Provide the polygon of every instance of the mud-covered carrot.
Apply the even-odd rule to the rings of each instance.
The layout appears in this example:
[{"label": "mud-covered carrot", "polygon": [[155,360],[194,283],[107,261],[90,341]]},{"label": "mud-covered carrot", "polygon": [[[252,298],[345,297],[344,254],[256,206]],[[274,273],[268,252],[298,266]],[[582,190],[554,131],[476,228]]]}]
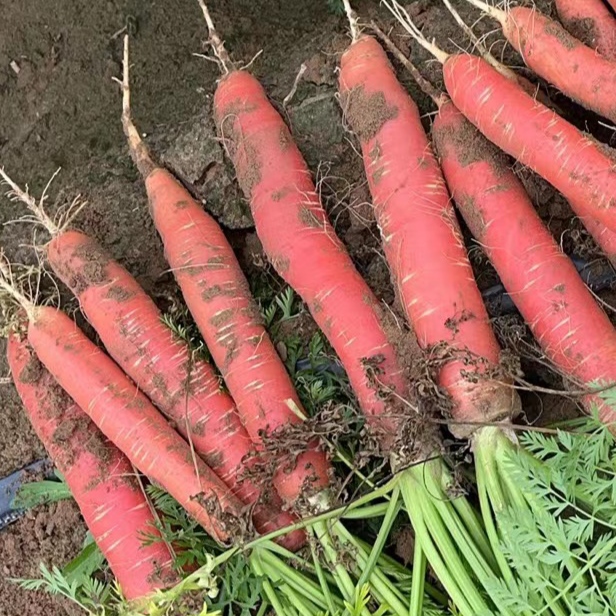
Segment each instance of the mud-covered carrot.
[{"label": "mud-covered carrot", "polygon": [[[616,110],[613,102],[616,97],[616,68],[613,62],[602,56],[570,34],[558,23],[534,8],[516,6],[501,10],[481,0],[466,0],[471,4],[484,11],[499,22],[508,41],[520,54],[527,65],[540,76],[581,105],[611,120],[616,122]],[[577,6],[585,4],[579,0]]]},{"label": "mud-covered carrot", "polygon": [[18,291],[3,267],[0,288],[19,303],[27,315],[27,339],[36,355],[62,388],[86,413],[110,441],[123,452],[134,466],[149,478],[170,493],[213,538],[221,542],[231,541],[240,528],[242,505],[229,489],[201,459],[194,455],[189,446],[169,425],[163,417],[111,359],[87,337],[67,315],[52,307],[35,305]]},{"label": "mud-covered carrot", "polygon": [[[616,169],[610,156],[594,141],[558,115],[534,99],[480,58],[467,54],[448,54],[428,43],[427,45],[443,65],[445,86],[455,105],[491,142],[540,175],[562,193],[580,217],[594,218],[616,234]],[[402,9],[398,3],[386,0],[386,3],[411,31]]]},{"label": "mud-covered carrot", "polygon": [[[480,244],[497,271],[508,293],[520,311],[545,354],[560,371],[579,384],[616,383],[616,331],[583,282],[570,259],[564,254],[539,217],[523,187],[509,166],[509,162],[463,115],[448,99],[440,105],[432,130],[444,174],[455,201],[473,235]],[[616,418],[614,411],[594,396],[588,396],[587,407],[598,406],[603,422],[613,423]]]},{"label": "mud-covered carrot", "polygon": [[156,536],[155,519],[128,460],[112,443],[107,440],[82,409],[75,404],[38,360],[23,333],[16,332],[9,335],[7,348],[9,365],[15,386],[24,405],[24,409],[36,432],[70,488],[93,538],[107,560],[127,600],[141,598],[160,588],[174,584],[178,578],[172,567],[172,558],[168,547],[161,541],[146,543],[146,536]]},{"label": "mud-covered carrot", "polygon": [[[232,249],[219,225],[172,175],[153,161],[131,120],[128,76],[128,38],[125,38],[123,123],[132,156],[144,179],[150,203],[151,213],[157,229],[163,240],[166,258],[180,286],[185,301],[236,403],[242,422],[253,441],[260,442],[265,433],[275,433],[290,423],[294,424],[303,421],[290,409],[290,403],[301,410],[301,404],[290,378],[263,325],[259,310],[251,294],[249,286]],[[275,486],[286,503],[295,504],[301,493],[318,493],[329,484],[329,466],[324,453],[308,446],[306,451],[293,460],[283,462],[286,452],[280,451],[281,464],[275,478]]]},{"label": "mud-covered carrot", "polygon": [[366,171],[387,260],[408,318],[422,347],[444,344],[451,349],[451,360],[441,368],[440,381],[453,397],[456,407],[453,412],[457,421],[492,421],[511,416],[515,398],[510,388],[473,374],[472,363],[480,374],[498,366],[500,353],[481,295],[476,284],[442,173],[423,128],[417,107],[397,79],[383,49],[373,37],[361,36],[342,55],[339,86],[345,117],[361,142]]},{"label": "mud-covered carrot", "polygon": [[555,4],[560,20],[570,34],[611,61],[616,61],[616,19],[602,0],[555,0]]},{"label": "mud-covered carrot", "polygon": [[[356,269],[348,253],[336,234],[321,203],[309,170],[285,123],[272,104],[258,80],[245,70],[229,70],[219,82],[214,99],[215,120],[236,170],[238,181],[250,204],[258,235],[269,259],[279,274],[306,302],[313,317],[334,348],[345,368],[363,410],[379,434],[392,436],[397,433],[393,410],[397,396],[405,396],[407,388],[392,345],[385,333],[378,301]],[[378,374],[378,384],[374,380],[374,374]]]},{"label": "mud-covered carrot", "polygon": [[[264,533],[291,525],[295,519],[288,513],[280,511],[280,502],[276,494],[270,494],[260,500],[260,489],[246,477],[246,462],[252,451],[250,439],[241,423],[232,399],[221,389],[219,379],[209,364],[193,356],[186,343],[178,339],[163,322],[160,311],[134,278],[120,265],[112,259],[96,241],[79,231],[64,230],[49,219],[39,203],[15,184],[4,171],[0,170],[3,179],[11,187],[13,196],[23,201],[38,220],[45,225],[53,239],[46,245],[46,256],[53,270],[78,298],[83,312],[97,332],[110,355],[126,373],[189,441],[194,449],[245,504],[254,504],[253,517],[257,530]],[[282,539],[288,547],[296,548],[302,543],[303,533],[295,532]]]}]

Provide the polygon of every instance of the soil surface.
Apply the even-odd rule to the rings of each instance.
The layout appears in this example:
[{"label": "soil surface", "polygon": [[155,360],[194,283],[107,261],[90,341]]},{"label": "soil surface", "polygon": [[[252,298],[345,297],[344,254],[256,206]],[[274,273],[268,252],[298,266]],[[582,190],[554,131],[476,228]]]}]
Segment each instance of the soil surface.
[{"label": "soil surface", "polygon": [[[163,308],[178,297],[149,216],[143,186],[125,148],[119,117],[121,95],[112,78],[121,72],[121,42],[123,31],[131,33],[132,101],[135,120],[156,155],[182,179],[224,225],[250,277],[265,262],[249,214],[211,120],[211,102],[218,74],[216,65],[193,54],[207,52],[205,27],[196,0],[101,0],[30,0],[6,3],[0,23],[0,163],[18,184],[27,184],[37,197],[57,167],[63,168],[50,189],[48,204],[51,211],[80,193],[89,201],[74,224],[103,243],[134,275]],[[329,214],[360,270],[380,298],[390,305],[395,301],[387,267],[382,255],[356,142],[345,129],[337,97],[335,68],[349,40],[345,19],[333,11],[329,0],[210,0],[212,14],[234,58],[247,63],[262,51],[251,67],[285,117],[318,182]],[[39,594],[24,593],[5,578],[36,575],[39,561],[61,566],[79,550],[86,531],[72,502],[38,509],[0,534],[0,612],[1,616],[72,614],[70,606]],[[0,385],[0,478],[45,454],[27,421],[11,383]],[[541,215],[569,253],[600,259],[596,248],[574,219],[568,205],[545,183],[525,171],[523,176]],[[470,46],[438,0],[417,0],[406,5],[417,24],[449,51]],[[0,244],[12,262],[37,263],[32,245],[46,242],[45,232],[23,222],[0,227]],[[551,90],[546,90],[569,118],[607,142],[612,133],[600,126],[597,120]],[[395,28],[395,40],[436,86],[441,85],[439,66]],[[533,418],[552,409],[557,416],[570,412],[572,405],[532,394],[525,400]],[[479,284],[485,289],[499,280],[476,245],[470,250]],[[393,23],[375,0],[357,0],[354,4],[363,21],[376,18],[386,30]],[[422,110],[428,130],[434,106],[397,64],[399,75]],[[529,358],[521,363],[529,380],[558,387],[559,383]],[[0,223],[18,220],[24,213],[22,206],[1,196]],[[523,63],[492,34],[493,52],[514,67]],[[516,317],[498,328],[504,342],[511,339],[510,331],[524,327]],[[294,94],[283,109],[282,102],[291,91],[302,62],[307,66]],[[485,18],[475,26],[478,35],[495,30],[495,25]],[[4,343],[0,341],[0,376],[8,376]],[[79,318],[78,307],[62,289],[63,305]],[[471,23],[478,17],[463,3],[457,3],[463,16]],[[549,12],[547,0],[536,4]]]}]

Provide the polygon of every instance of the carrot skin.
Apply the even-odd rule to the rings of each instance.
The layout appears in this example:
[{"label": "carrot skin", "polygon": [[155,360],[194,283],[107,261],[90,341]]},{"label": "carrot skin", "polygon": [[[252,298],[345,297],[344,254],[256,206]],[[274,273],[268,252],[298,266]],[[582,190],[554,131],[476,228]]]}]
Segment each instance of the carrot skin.
[{"label": "carrot skin", "polygon": [[[490,325],[485,306],[476,284],[452,205],[438,164],[422,126],[418,108],[398,80],[383,49],[374,38],[365,36],[352,45],[342,57],[339,87],[349,122],[360,139],[366,172],[387,259],[408,318],[422,347],[428,348],[445,342],[455,357],[445,364],[440,373],[440,383],[450,392],[455,404],[453,418],[460,423],[494,421],[511,416],[514,410],[515,395],[510,388],[484,378],[475,383],[463,374],[474,369],[465,360],[469,354],[480,361],[478,371],[485,372],[485,367],[498,366],[500,349]],[[468,432],[468,426],[454,426],[460,434]]]},{"label": "carrot skin", "polygon": [[165,543],[158,541],[145,546],[144,537],[158,535],[153,514],[134,476],[134,471],[129,461],[113,444],[108,441],[83,411],[73,402],[41,364],[24,337],[14,332],[8,337],[7,353],[14,384],[24,405],[24,409],[50,456],[63,475],[79,507],[93,538],[107,560],[127,599],[140,598],[179,581],[177,574],[173,571],[171,554]]},{"label": "carrot skin", "polygon": [[[217,124],[234,164],[239,182],[250,204],[257,231],[269,260],[279,274],[305,301],[313,317],[332,345],[346,370],[361,407],[377,433],[389,441],[397,434],[398,421],[391,414],[392,396],[384,396],[383,391],[407,398],[407,385],[393,348],[385,333],[378,301],[357,271],[344,246],[336,235],[320,202],[310,172],[285,123],[269,101],[260,83],[246,71],[236,71],[226,76],[220,83],[215,94],[214,109]],[[377,364],[380,388],[370,381],[367,364]]]},{"label": "carrot skin", "polygon": [[233,525],[241,517],[242,505],[208,466],[197,457],[193,457],[189,446],[167,423],[150,402],[135,386],[114,362],[92,343],[66,315],[50,307],[37,306],[28,326],[28,340],[39,358],[59,384],[88,415],[105,435],[123,452],[137,469],[166,490],[199,522],[214,539],[224,543],[232,539]]},{"label": "carrot skin", "polygon": [[559,18],[570,34],[580,40],[586,45],[595,50],[610,61],[616,61],[616,20],[602,0],[561,0],[555,0],[555,4]]},{"label": "carrot skin", "polygon": [[[251,504],[258,501],[260,490],[253,482],[241,478],[245,468],[245,460],[252,450],[250,439],[241,423],[232,399],[221,389],[219,379],[209,364],[193,357],[186,344],[176,338],[162,320],[160,311],[132,276],[106,253],[93,239],[77,231],[67,231],[56,237],[47,246],[47,257],[54,271],[76,296],[88,320],[98,332],[109,354],[163,413],[174,421],[178,431],[191,440],[195,450],[244,503]],[[265,533],[293,524],[296,520],[291,514],[280,511],[280,501],[272,494],[262,503],[258,503],[253,512],[253,518],[258,531]],[[296,531],[283,539],[288,548],[298,548],[303,542],[303,533]]]},{"label": "carrot skin", "polygon": [[[289,409],[287,401],[293,401],[301,410],[301,404],[290,378],[263,325],[259,310],[252,297],[249,286],[232,249],[219,225],[165,169],[156,169],[146,178],[146,186],[156,227],[163,240],[166,258],[173,271],[187,305],[235,401],[244,426],[255,443],[260,443],[263,432],[271,433],[302,420]],[[312,447],[298,457],[296,466],[292,471],[280,469],[275,478],[276,489],[286,502],[295,503],[303,489],[320,491],[329,484],[329,466],[324,453]]]},{"label": "carrot skin", "polygon": [[490,141],[544,178],[563,194],[577,214],[583,218],[593,218],[602,223],[612,232],[616,233],[616,169],[611,159],[595,142],[569,123],[522,91],[517,85],[501,75],[480,58],[466,54],[455,54],[444,62],[443,71],[446,88],[456,106]]},{"label": "carrot skin", "polygon": [[503,31],[508,41],[520,54],[530,68],[579,104],[611,120],[616,122],[616,68],[610,60],[600,55],[569,34],[560,24],[535,9],[523,7],[515,7],[507,11]]},{"label": "carrot skin", "polygon": [[[485,139],[450,101],[441,106],[433,125],[433,136],[448,186],[468,226],[496,269],[503,283],[546,355],[563,373],[586,384],[596,381],[616,382],[616,332],[606,315],[596,303],[570,260],[562,251],[540,219],[522,185],[510,168],[506,159],[496,147]],[[588,396],[584,401],[587,407],[598,404],[602,420],[609,424],[616,419],[616,413],[596,397]]]}]

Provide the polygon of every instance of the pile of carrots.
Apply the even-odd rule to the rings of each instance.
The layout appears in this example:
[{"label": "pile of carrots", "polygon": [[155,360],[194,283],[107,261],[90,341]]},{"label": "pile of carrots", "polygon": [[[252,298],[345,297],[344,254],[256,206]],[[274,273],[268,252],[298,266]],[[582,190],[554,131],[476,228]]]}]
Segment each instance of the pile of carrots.
[{"label": "pile of carrots", "polygon": [[[330,564],[343,599],[350,602],[356,578],[374,585],[374,597],[394,613],[422,614],[425,591],[421,569],[429,565],[461,615],[510,612],[487,592],[493,579],[515,580],[498,551],[498,510],[507,501],[525,503],[508,476],[505,453],[517,446],[511,423],[522,408],[511,376],[501,367],[501,351],[475,280],[458,219],[458,213],[493,265],[546,357],[580,394],[581,405],[610,425],[616,412],[597,394],[616,383],[616,330],[536,212],[507,155],[536,172],[563,194],[610,261],[616,264],[616,170],[613,154],[529,93],[529,83],[488,56],[444,52],[426,38],[397,0],[382,0],[405,30],[442,63],[445,92],[428,82],[376,24],[362,28],[349,0],[343,0],[353,41],[340,59],[339,90],[343,116],[359,142],[384,252],[408,329],[392,327],[392,318],[362,278],[327,215],[306,164],[289,129],[254,75],[234,64],[214,26],[205,2],[199,0],[222,75],[214,95],[214,119],[251,210],[265,253],[280,277],[300,295],[342,364],[368,424],[390,465],[417,538],[411,595],[403,597],[374,565],[373,553],[359,549],[356,566],[348,571],[332,555]],[[13,379],[33,426],[68,483],[87,524],[128,600],[139,601],[178,582],[183,574],[172,566],[174,547],[162,541],[143,543],[142,536],[155,533],[157,515],[145,496],[144,482],[153,482],[168,492],[220,544],[241,546],[257,534],[275,536],[281,550],[299,551],[312,537],[299,519],[333,508],[332,465],[319,441],[308,437],[302,452],[273,451],[271,441],[306,417],[296,390],[265,328],[246,279],[223,230],[172,174],[156,162],[131,119],[127,37],[125,41],[122,120],[131,155],[144,181],[152,218],[164,245],[165,256],[217,370],[199,357],[163,323],[161,312],[130,274],[88,235],[52,220],[39,202],[1,171],[5,183],[51,236],[44,255],[55,275],[71,290],[105,349],[96,346],[67,315],[26,295],[6,262],[0,266],[0,290],[17,308],[7,350]],[[507,39],[535,74],[581,105],[616,122],[616,18],[602,0],[554,0],[564,27],[536,10],[515,6],[502,11],[480,0],[465,0],[499,22]],[[437,382],[451,399],[450,431],[471,441],[477,468],[479,511],[468,498],[448,499],[451,475],[441,457],[441,436],[415,393],[413,365],[434,348],[446,349]],[[417,106],[400,82],[379,38],[437,105],[430,137],[425,133]],[[329,535],[356,544],[344,528],[315,527],[328,555]],[[569,33],[581,18],[593,26],[584,43]],[[271,479],[258,476],[258,458],[273,470]]]}]

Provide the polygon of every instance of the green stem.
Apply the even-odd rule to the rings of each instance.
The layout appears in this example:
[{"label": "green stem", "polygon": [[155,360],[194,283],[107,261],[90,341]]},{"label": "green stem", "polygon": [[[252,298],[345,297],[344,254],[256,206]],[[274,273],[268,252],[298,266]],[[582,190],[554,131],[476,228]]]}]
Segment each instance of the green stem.
[{"label": "green stem", "polygon": [[317,616],[317,610],[312,608],[305,602],[301,596],[296,593],[292,587],[285,585],[283,587],[283,591],[291,601],[292,605],[297,609],[301,616]]},{"label": "green stem", "polygon": [[309,541],[312,556],[314,564],[314,568],[324,597],[327,604],[327,609],[332,616],[335,614],[335,610],[334,601],[328,584],[317,554],[312,541]]},{"label": "green stem", "polygon": [[[406,508],[415,532],[415,540],[420,542],[427,559],[436,575],[458,609],[463,616],[475,616],[483,611],[487,611],[487,607],[480,598],[474,597],[476,591],[467,592],[467,587],[463,591],[458,582],[462,582],[466,574],[461,563],[457,557],[455,545],[451,544],[443,546],[442,540],[438,548],[433,539],[433,534],[428,528],[422,502],[431,497],[421,490],[417,490],[417,485],[413,475],[406,470],[400,480],[401,489]],[[439,515],[432,512],[428,509],[428,515]],[[447,562],[442,558],[441,553],[447,558]],[[477,609],[476,604],[479,604],[481,608]],[[450,564],[455,565],[450,570]]]},{"label": "green stem", "polygon": [[[367,580],[374,591],[373,593],[380,601],[386,603],[399,616],[407,616],[408,612],[408,607],[403,596],[379,568],[374,568],[368,580]],[[355,550],[355,554],[360,570],[366,569],[368,566],[369,555],[360,542],[341,524],[337,522],[333,529],[340,541],[344,544],[352,546]],[[359,584],[356,588],[362,588]]]},{"label": "green stem", "polygon": [[277,594],[268,578],[266,576],[260,560],[260,556],[258,552],[253,552],[250,561],[254,571],[258,575],[263,578],[263,588],[269,602],[271,604],[278,616],[288,616],[289,612],[285,610]]},{"label": "green stem", "polygon": [[513,573],[502,551],[501,541],[495,523],[490,502],[488,485],[495,480],[487,475],[494,472],[494,466],[487,461],[482,447],[478,446],[475,453],[475,462],[477,485],[481,512],[483,517],[484,525],[501,573],[508,587],[512,590],[515,585]]},{"label": "green stem", "polygon": [[287,585],[294,589],[322,609],[328,609],[328,605],[324,600],[319,585],[310,580],[284,562],[265,550],[260,552],[260,558],[263,565],[266,570],[270,568],[274,570]]},{"label": "green stem", "polygon": [[426,568],[427,563],[424,551],[421,546],[421,542],[416,540],[414,545],[413,566],[413,570],[409,616],[422,616],[424,599]]},{"label": "green stem", "polygon": [[383,550],[390,533],[393,524],[400,509],[399,498],[400,500],[400,489],[398,485],[394,488],[389,505],[366,564],[357,583],[357,588],[362,588],[365,583],[367,583],[373,571],[377,564],[378,559]]},{"label": "green stem", "polygon": [[338,555],[337,551],[333,545],[326,522],[318,522],[313,525],[312,529],[316,538],[322,546],[326,557],[332,568],[332,573],[344,598],[351,604],[354,602],[354,584],[349,574],[344,566],[338,562]]}]

